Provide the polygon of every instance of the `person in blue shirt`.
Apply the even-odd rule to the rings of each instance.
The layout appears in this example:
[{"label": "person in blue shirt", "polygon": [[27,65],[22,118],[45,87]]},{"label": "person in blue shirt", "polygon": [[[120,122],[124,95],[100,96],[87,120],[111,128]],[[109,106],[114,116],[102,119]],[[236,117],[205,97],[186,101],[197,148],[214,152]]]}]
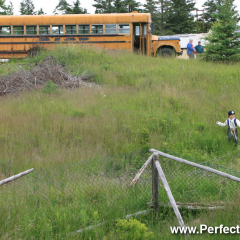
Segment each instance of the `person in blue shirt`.
[{"label": "person in blue shirt", "polygon": [[190,59],[194,59],[194,55],[196,51],[192,43],[193,43],[193,40],[191,39],[189,39],[189,43],[187,45],[187,55],[188,55]]},{"label": "person in blue shirt", "polygon": [[196,54],[200,54],[204,52],[203,46],[201,45],[201,41],[198,41],[198,45],[196,47],[195,45],[196,53]]}]

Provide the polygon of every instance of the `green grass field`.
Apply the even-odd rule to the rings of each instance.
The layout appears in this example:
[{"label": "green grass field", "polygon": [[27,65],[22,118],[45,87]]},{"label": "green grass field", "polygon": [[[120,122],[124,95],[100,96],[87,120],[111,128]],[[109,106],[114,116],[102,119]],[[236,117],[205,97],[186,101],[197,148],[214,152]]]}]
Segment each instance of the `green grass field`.
[{"label": "green grass field", "polygon": [[[0,239],[119,239],[116,225],[112,220],[134,212],[146,209],[146,203],[151,200],[151,185],[140,184],[132,189],[115,181],[117,176],[126,179],[124,183],[128,182],[147,159],[148,153],[140,157],[116,158],[105,157],[154,148],[196,162],[204,162],[217,165],[240,172],[240,150],[226,140],[226,129],[216,125],[216,121],[225,122],[228,110],[234,110],[240,119],[240,107],[238,103],[240,72],[239,64],[220,64],[174,59],[152,58],[125,52],[110,52],[88,48],[76,48],[69,46],[46,52],[32,59],[22,60],[12,60],[7,64],[0,66],[0,74],[7,76],[13,72],[23,68],[29,69],[49,56],[56,58],[73,75],[85,74],[93,76],[95,87],[74,90],[60,89],[55,93],[49,93],[40,89],[22,92],[1,97],[0,106],[0,180],[11,176],[27,169],[34,168],[33,177],[24,177],[14,183],[0,187],[0,204],[1,208],[0,227]],[[195,173],[186,177],[186,172],[191,170],[178,171],[178,176],[182,175],[182,184],[176,179],[171,179],[174,194],[179,201],[200,200],[206,203],[210,201],[225,201],[227,210],[193,212],[184,210],[183,215],[186,225],[197,226],[202,223],[212,226],[223,224],[233,227],[239,223],[239,191],[232,190],[221,192],[226,184],[208,177],[204,178]],[[180,235],[172,235],[169,230],[169,226],[178,226],[172,209],[160,209],[157,219],[151,214],[137,218],[154,233],[154,239],[185,239]],[[238,235],[206,235],[190,236],[194,239],[238,239]],[[69,233],[84,227],[102,222],[108,222],[101,227],[78,235],[69,235]],[[90,161],[89,169],[82,171],[77,183],[72,184],[79,175],[71,164]],[[215,189],[198,187],[200,182],[207,185],[215,181],[219,188]],[[168,172],[177,173],[176,164],[169,165]],[[142,198],[134,203],[133,198],[142,193]],[[65,174],[67,168],[71,178],[61,175],[59,171]],[[114,190],[122,188],[123,192],[119,196]],[[111,174],[105,178],[101,177],[101,173]],[[92,174],[96,177],[96,182],[91,182]],[[195,189],[194,195],[190,192],[189,186]],[[51,177],[51,170],[59,175]],[[111,201],[117,195],[121,200]],[[37,178],[42,184],[34,185]],[[36,186],[45,190],[39,192]],[[93,164],[94,159],[102,159]],[[113,201],[118,206],[111,206]],[[238,188],[236,183],[234,189]]]}]

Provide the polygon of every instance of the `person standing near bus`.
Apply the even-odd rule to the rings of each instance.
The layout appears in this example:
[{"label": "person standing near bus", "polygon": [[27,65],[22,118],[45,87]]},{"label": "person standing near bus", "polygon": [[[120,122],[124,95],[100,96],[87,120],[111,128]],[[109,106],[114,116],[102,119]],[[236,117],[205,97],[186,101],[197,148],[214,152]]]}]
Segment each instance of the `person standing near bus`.
[{"label": "person standing near bus", "polygon": [[201,41],[198,41],[198,45],[195,46],[196,52],[196,54],[200,54],[204,52],[203,46],[201,45]]},{"label": "person standing near bus", "polygon": [[194,59],[194,55],[196,51],[196,50],[193,45],[192,42],[193,44],[193,39],[189,39],[189,43],[187,45],[187,55],[188,55],[190,59]]}]

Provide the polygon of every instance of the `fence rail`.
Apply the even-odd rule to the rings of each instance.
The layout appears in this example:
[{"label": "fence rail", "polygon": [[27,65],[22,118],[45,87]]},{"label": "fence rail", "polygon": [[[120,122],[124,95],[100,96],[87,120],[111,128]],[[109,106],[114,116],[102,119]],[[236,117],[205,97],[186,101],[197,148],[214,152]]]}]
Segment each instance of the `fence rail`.
[{"label": "fence rail", "polygon": [[172,192],[160,163],[159,162],[159,155],[191,166],[196,167],[221,176],[235,181],[240,182],[240,178],[238,178],[220,171],[218,171],[209,167],[203,166],[199,164],[194,163],[181,158],[176,157],[162,152],[154,149],[150,149],[150,153],[151,151],[153,153],[149,159],[147,160],[134,179],[131,183],[132,186],[137,180],[145,169],[151,160],[152,162],[152,203],[154,207],[155,213],[157,213],[159,209],[159,204],[158,200],[159,194],[159,176],[161,180],[168,196],[169,200],[177,218],[180,225],[183,229],[185,227],[184,222],[180,213],[178,207],[174,198]]},{"label": "fence rail", "polygon": [[4,184],[8,183],[16,179],[28,174],[33,171],[33,167],[32,169],[27,170],[23,172],[8,178],[1,181],[0,182],[0,186]]},{"label": "fence rail", "polygon": [[[149,202],[152,203],[152,170],[150,166],[144,165],[147,159],[149,164],[152,160],[153,154],[148,151],[137,151],[135,152],[127,153],[95,159],[91,159],[44,169],[36,169],[25,177],[0,186],[0,207],[1,217],[6,216],[9,211],[18,213],[17,217],[15,216],[14,222],[19,221],[19,225],[26,220],[24,218],[26,211],[32,222],[34,229],[28,230],[28,234],[39,232],[40,238],[44,238],[42,234],[46,233],[50,227],[53,234],[64,236],[79,229],[84,229],[102,222],[116,218],[123,218],[131,213],[139,212],[148,208]],[[231,201],[234,195],[239,192],[239,183],[215,174],[212,172],[207,172],[203,169],[197,169],[185,164],[169,159],[165,157],[161,157],[160,163],[177,205],[186,205],[191,202],[195,206],[217,207],[222,206],[224,202]],[[218,171],[223,171],[227,174],[240,178],[240,173],[221,166],[206,164],[195,161],[195,163],[205,167],[210,167]],[[168,205],[169,200],[165,190],[160,182],[158,197],[160,203],[159,210]],[[136,174],[142,166],[141,177],[132,182]],[[66,219],[71,222],[70,227],[66,223]],[[20,238],[26,238],[27,236],[21,235]],[[1,225],[0,227],[0,240],[1,238]],[[36,228],[41,225],[41,229]]]}]

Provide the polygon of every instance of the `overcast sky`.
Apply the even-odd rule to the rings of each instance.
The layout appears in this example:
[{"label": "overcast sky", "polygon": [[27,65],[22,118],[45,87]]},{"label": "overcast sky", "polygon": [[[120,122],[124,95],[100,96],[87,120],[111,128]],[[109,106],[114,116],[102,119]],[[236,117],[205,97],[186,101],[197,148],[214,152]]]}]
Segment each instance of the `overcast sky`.
[{"label": "overcast sky", "polygon": [[[35,7],[35,11],[37,11],[41,9],[39,8],[43,8],[43,11],[48,14],[52,14],[56,6],[58,5],[59,1],[60,0],[34,0],[32,1]],[[95,0],[80,0],[81,5],[79,6],[88,10],[88,13],[94,13],[96,8],[92,7],[92,4],[97,3],[93,1]],[[22,0],[6,0],[6,5],[8,5],[10,1],[13,3],[14,9],[14,14],[19,15],[20,6],[20,2],[22,2]],[[207,0],[196,0],[196,5],[194,6],[200,10],[201,11],[203,3]],[[240,11],[240,0],[235,0],[235,5],[237,5],[237,10]],[[137,0],[137,2],[144,4],[147,2],[145,0]],[[67,0],[68,3],[72,5],[76,0]]]}]

